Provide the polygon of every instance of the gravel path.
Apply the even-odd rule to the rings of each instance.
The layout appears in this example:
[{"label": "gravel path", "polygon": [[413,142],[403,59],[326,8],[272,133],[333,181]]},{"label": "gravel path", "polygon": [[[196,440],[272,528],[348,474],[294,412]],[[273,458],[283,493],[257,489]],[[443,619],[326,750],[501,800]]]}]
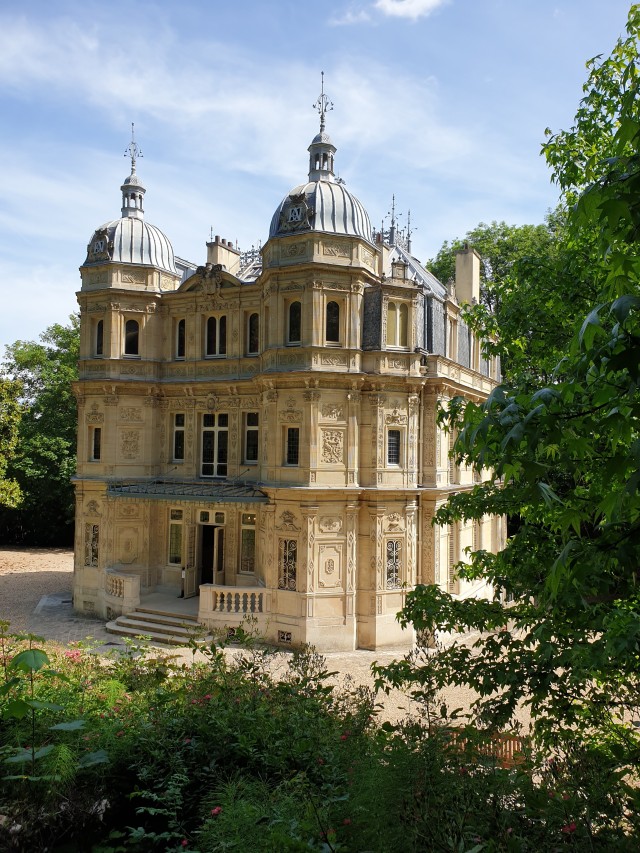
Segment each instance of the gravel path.
[{"label": "gravel path", "polygon": [[[75,613],[71,605],[73,564],[73,552],[66,549],[12,549],[0,547],[0,620],[9,621],[12,633],[29,632],[63,645],[91,638],[98,652],[106,652],[115,648],[125,648],[119,638],[106,632],[103,621]],[[385,665],[401,655],[397,652],[373,652],[362,650],[355,652],[325,654],[327,670],[338,673],[338,679],[349,678],[359,685],[374,686],[370,666],[375,661]],[[395,721],[419,711],[408,697],[395,689],[389,695],[379,692],[376,700],[382,705],[380,719]],[[473,697],[473,692],[457,688],[447,690],[443,697],[450,709],[467,707]],[[184,650],[176,655],[191,660],[191,652]],[[230,655],[236,654],[235,650],[226,650]]]}]

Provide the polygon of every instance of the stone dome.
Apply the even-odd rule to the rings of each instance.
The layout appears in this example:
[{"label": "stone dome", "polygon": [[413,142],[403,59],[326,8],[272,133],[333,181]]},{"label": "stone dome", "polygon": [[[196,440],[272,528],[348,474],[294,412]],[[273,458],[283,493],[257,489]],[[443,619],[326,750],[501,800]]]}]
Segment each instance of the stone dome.
[{"label": "stone dome", "polygon": [[372,243],[372,229],[369,217],[362,203],[339,182],[326,180],[316,180],[296,187],[285,197],[276,210],[272,218],[269,234],[269,238],[285,236],[305,231],[317,231],[342,235],[359,237]]},{"label": "stone dome", "polygon": [[309,167],[308,182],[293,188],[276,209],[270,225],[269,238],[285,236],[304,231],[316,231],[358,237],[372,243],[372,228],[368,214],[359,200],[347,190],[342,180],[336,178],[334,172],[334,157],[336,148],[325,131],[323,113],[320,130],[309,146]]},{"label": "stone dome", "polygon": [[160,229],[142,219],[127,216],[106,223],[96,230],[89,244],[85,265],[89,264],[109,262],[150,266],[177,275],[173,248],[168,238]]},{"label": "stone dome", "polygon": [[146,190],[136,173],[136,158],[140,152],[132,141],[131,152],[131,173],[124,181],[121,187],[122,197],[121,218],[106,223],[95,231],[87,247],[87,255],[84,265],[104,263],[117,263],[150,266],[179,276],[176,268],[173,248],[168,238],[160,229],[144,221],[144,197]]}]

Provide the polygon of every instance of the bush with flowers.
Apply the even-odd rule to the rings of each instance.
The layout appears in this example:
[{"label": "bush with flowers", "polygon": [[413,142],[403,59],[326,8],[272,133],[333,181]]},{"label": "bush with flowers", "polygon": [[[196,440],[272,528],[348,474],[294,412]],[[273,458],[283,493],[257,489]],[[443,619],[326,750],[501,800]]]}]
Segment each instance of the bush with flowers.
[{"label": "bush with flowers", "polygon": [[640,837],[639,809],[633,774],[616,775],[606,752],[585,744],[556,752],[553,762],[528,755],[511,769],[502,769],[487,750],[485,733],[467,729],[453,738],[454,715],[447,714],[435,692],[423,695],[423,715],[394,726],[377,722],[374,693],[345,681],[335,686],[322,658],[307,648],[288,655],[251,646],[230,656],[218,646],[199,646],[201,662],[179,664],[167,654],[132,644],[127,653],[104,659],[80,645],[60,651],[29,636],[12,636],[5,624],[0,637],[0,850],[51,853],[144,853],[148,851],[266,851],[472,851],[637,850]]}]

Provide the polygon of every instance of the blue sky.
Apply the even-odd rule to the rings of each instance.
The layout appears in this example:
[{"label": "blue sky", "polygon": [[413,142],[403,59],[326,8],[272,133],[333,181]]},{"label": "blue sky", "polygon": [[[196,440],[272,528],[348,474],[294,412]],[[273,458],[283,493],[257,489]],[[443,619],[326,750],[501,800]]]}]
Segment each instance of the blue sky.
[{"label": "blue sky", "polygon": [[320,71],[325,71],[325,90],[334,104],[326,126],[337,148],[336,169],[378,226],[389,210],[393,193],[399,213],[411,212],[414,252],[422,261],[434,255],[444,240],[459,237],[480,222],[539,223],[558,198],[540,151],[545,128],[569,128],[579,103],[587,58],[609,52],[624,28],[630,3],[619,0],[284,0],[184,0],[177,2],[62,0],[4,0],[0,6],[0,125],[0,346],[18,339],[35,339],[50,323],[64,322],[75,309],[80,267],[94,228],[120,215],[120,185],[130,170],[124,156],[132,121],[144,156],[137,169],[146,187],[145,216],[169,236],[178,255],[203,264],[210,230],[248,249],[266,240],[271,215],[283,196],[307,176],[307,147],[319,126],[312,105],[320,92]]}]

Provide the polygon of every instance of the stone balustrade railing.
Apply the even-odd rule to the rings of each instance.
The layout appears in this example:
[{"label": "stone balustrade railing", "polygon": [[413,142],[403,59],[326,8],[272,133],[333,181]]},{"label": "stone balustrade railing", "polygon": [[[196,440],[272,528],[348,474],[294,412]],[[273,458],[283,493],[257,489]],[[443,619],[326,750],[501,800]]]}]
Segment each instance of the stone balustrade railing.
[{"label": "stone balustrade railing", "polygon": [[223,625],[236,626],[248,617],[256,617],[260,623],[270,613],[271,603],[271,591],[260,587],[240,587],[222,586],[211,584],[200,585],[200,595],[198,619],[210,628]]},{"label": "stone balustrade railing", "polygon": [[125,614],[133,611],[140,604],[140,579],[137,575],[121,573],[114,570],[108,570],[105,579],[105,597],[107,608],[115,615]]}]

